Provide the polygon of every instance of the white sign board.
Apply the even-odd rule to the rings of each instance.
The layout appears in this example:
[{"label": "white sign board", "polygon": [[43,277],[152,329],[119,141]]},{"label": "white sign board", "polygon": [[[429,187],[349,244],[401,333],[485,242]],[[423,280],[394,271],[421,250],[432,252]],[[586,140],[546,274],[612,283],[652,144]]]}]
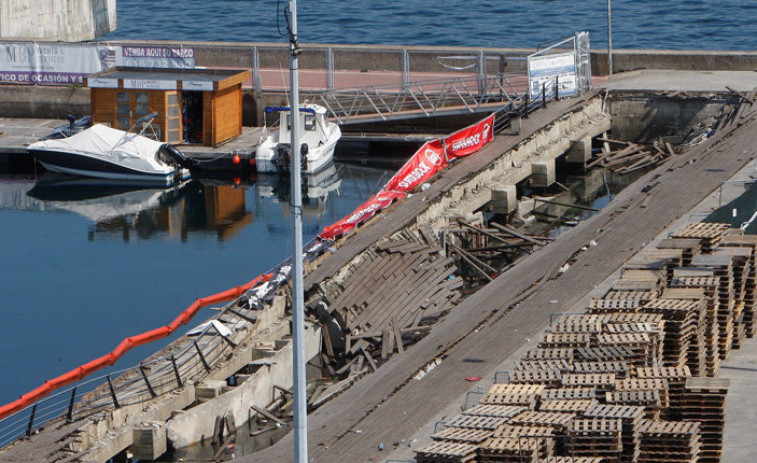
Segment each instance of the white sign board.
[{"label": "white sign board", "polygon": [[538,99],[542,98],[542,90],[546,90],[547,96],[554,96],[556,83],[559,96],[573,96],[578,93],[577,85],[575,57],[574,52],[554,55],[534,56],[528,56],[529,90],[531,99]]},{"label": "white sign board", "polygon": [[187,91],[214,91],[214,82],[210,81],[202,81],[182,80],[182,90]]},{"label": "white sign board", "polygon": [[120,47],[120,52],[117,57],[116,65],[124,67],[165,68],[195,68],[195,63],[194,52],[193,48],[183,47],[147,46],[133,45],[125,45]]},{"label": "white sign board", "polygon": [[0,46],[0,82],[45,85],[74,85],[83,83],[83,78],[91,74],[105,70],[115,66],[117,47],[94,45],[46,43],[5,43]]},{"label": "white sign board", "polygon": [[118,79],[109,78],[93,77],[87,77],[87,87],[94,88],[118,88]]},{"label": "white sign board", "polygon": [[124,79],[123,89],[135,89],[158,90],[177,90],[177,82],[173,80],[138,79]]}]

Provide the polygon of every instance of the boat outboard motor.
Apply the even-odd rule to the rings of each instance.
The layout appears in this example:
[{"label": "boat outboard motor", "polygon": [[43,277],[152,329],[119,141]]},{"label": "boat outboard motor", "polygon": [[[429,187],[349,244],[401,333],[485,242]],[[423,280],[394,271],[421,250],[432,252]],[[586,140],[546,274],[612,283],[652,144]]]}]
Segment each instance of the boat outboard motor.
[{"label": "boat outboard motor", "polygon": [[76,121],[76,117],[71,113],[67,113],[66,117],[69,123],[69,131],[73,133],[75,126]]},{"label": "boat outboard motor", "polygon": [[160,160],[168,164],[175,163],[183,167],[191,170],[197,168],[197,161],[186,156],[173,146],[165,142],[158,150]]},{"label": "boat outboard motor", "polygon": [[288,172],[290,163],[290,148],[289,144],[282,143],[277,146],[277,153],[273,156],[271,161],[274,165],[279,173],[283,173]]},{"label": "boat outboard motor", "polygon": [[301,169],[303,170],[307,170],[307,155],[309,152],[309,148],[307,144],[303,143],[301,146]]}]

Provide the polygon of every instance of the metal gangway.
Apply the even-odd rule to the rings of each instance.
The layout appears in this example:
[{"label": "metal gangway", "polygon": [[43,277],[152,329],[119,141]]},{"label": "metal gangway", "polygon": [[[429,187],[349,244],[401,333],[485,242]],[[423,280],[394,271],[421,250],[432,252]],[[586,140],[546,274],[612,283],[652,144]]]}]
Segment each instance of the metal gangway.
[{"label": "metal gangway", "polygon": [[391,121],[424,117],[466,114],[488,111],[494,111],[505,105],[518,105],[523,101],[523,97],[528,88],[528,76],[524,73],[510,73],[483,77],[475,75],[464,77],[452,77],[448,79],[419,81],[396,85],[391,84],[330,90],[305,94],[307,101],[326,107],[330,118],[343,125]]},{"label": "metal gangway", "polygon": [[[591,86],[590,51],[588,32],[579,32],[574,35],[555,42],[540,45],[536,52],[528,55],[515,53],[505,56],[500,53],[490,54],[483,50],[467,55],[440,55],[435,57],[436,67],[441,70],[427,76],[417,73],[411,73],[408,54],[404,55],[401,74],[397,71],[395,83],[370,83],[372,74],[365,74],[365,85],[337,87],[333,64],[327,67],[327,84],[323,90],[301,91],[301,95],[309,102],[319,104],[326,108],[331,119],[343,125],[383,122],[438,116],[446,116],[490,112],[527,105],[527,99],[538,99],[534,94],[543,90],[547,97],[554,98],[560,95],[558,82],[538,80],[539,71],[532,69],[532,61],[554,56],[572,55],[575,88],[581,93]],[[505,67],[516,69],[505,73]]]}]

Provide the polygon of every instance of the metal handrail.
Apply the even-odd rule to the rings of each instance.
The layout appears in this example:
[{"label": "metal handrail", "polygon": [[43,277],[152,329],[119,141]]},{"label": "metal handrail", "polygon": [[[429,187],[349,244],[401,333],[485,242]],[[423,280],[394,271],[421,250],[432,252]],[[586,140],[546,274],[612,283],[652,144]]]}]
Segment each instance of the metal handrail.
[{"label": "metal handrail", "polygon": [[[207,376],[212,368],[224,358],[226,353],[235,348],[215,330],[206,329],[198,336],[205,341],[196,344],[201,347],[201,351],[197,351],[195,343],[186,338],[182,347],[177,351],[137,365],[78,382],[73,386],[50,395],[24,408],[0,421],[0,449],[5,446],[55,421],[74,421],[84,419],[116,405],[107,382],[111,376],[118,376],[112,381],[114,394],[120,407],[141,403],[148,399],[165,395],[180,387],[172,359],[176,360],[180,377],[184,381],[198,381]],[[210,319],[217,319],[223,315],[233,324],[251,324],[246,318],[240,316],[235,312],[243,310],[237,306],[236,311],[228,310],[249,299],[255,287],[225,305]],[[143,376],[140,367],[151,370]],[[256,307],[248,307],[247,311],[255,311]],[[211,369],[203,367],[206,360]],[[150,387],[156,393],[155,397],[150,391]]]},{"label": "metal handrail", "polygon": [[528,89],[526,73],[509,73],[483,77],[473,76],[418,81],[405,84],[398,83],[339,89],[307,93],[306,99],[317,103],[327,108],[329,116],[341,124],[360,122],[366,122],[367,116],[384,121],[396,118],[407,117],[409,112],[414,112],[418,115],[429,116],[449,110],[466,113],[473,113],[485,104],[503,102],[512,103],[520,98]]}]

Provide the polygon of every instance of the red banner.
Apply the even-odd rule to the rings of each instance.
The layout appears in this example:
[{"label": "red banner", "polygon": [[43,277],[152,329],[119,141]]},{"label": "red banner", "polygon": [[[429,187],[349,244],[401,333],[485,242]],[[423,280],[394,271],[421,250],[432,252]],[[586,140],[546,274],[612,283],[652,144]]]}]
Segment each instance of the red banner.
[{"label": "red banner", "polygon": [[444,147],[439,138],[425,143],[396,174],[389,181],[385,186],[385,190],[390,191],[410,192],[417,186],[429,179],[437,172],[445,168],[447,164],[444,152]]},{"label": "red banner", "polygon": [[445,138],[444,141],[449,159],[466,156],[475,152],[482,148],[484,145],[493,140],[493,133],[494,113],[488,117],[472,125],[458,131]]},{"label": "red banner", "polygon": [[332,225],[325,228],[319,236],[322,239],[326,239],[333,240],[337,237],[349,231],[356,226],[366,221],[375,215],[377,212],[390,206],[394,200],[407,196],[402,192],[381,190],[380,192],[370,198],[349,215]]}]

